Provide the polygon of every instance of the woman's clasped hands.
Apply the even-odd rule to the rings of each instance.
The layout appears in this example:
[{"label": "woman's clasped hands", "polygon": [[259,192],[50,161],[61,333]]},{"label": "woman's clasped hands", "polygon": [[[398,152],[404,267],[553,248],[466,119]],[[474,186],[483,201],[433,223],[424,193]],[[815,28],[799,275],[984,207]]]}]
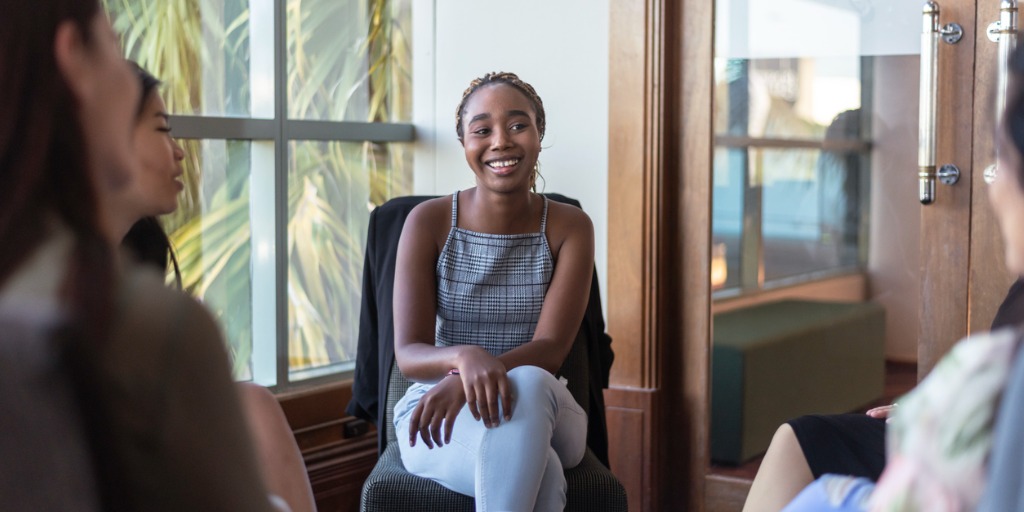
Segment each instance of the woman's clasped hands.
[{"label": "woman's clasped hands", "polygon": [[475,420],[484,422],[486,427],[491,428],[499,426],[503,411],[505,421],[510,421],[512,412],[512,399],[505,364],[479,346],[463,346],[457,358],[457,367],[440,381],[423,396],[412,413],[409,426],[409,445],[415,447],[417,432],[429,448],[450,443],[454,423],[463,406],[468,404],[468,408]]}]

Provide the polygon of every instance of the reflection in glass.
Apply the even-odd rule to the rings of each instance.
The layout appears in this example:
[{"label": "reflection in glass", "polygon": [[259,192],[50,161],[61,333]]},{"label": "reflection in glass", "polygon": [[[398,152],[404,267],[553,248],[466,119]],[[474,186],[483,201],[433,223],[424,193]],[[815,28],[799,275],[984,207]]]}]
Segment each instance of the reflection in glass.
[{"label": "reflection in glass", "polygon": [[164,225],[169,233],[178,258],[185,290],[204,303],[216,317],[224,331],[232,357],[235,379],[247,380],[252,378],[251,358],[253,349],[252,336],[250,213],[251,142],[247,141],[203,140],[181,140],[181,145],[189,157],[185,162],[188,173],[198,178],[191,193],[180,197],[178,211],[162,218]]},{"label": "reflection in glass", "polygon": [[840,113],[861,108],[861,80],[862,57],[837,57],[833,58],[779,58],[754,60],[732,59],[716,59],[715,134],[768,138],[789,138],[820,141],[828,128]]},{"label": "reflection in glass", "polygon": [[869,126],[861,106],[870,99],[870,71],[874,58],[853,56],[746,59],[716,59],[714,127],[717,139],[714,157],[713,242],[721,245],[727,276],[720,288],[752,290],[779,279],[858,267],[865,252],[868,206]]},{"label": "reflection in glass", "polygon": [[768,281],[826,270],[856,267],[858,263],[858,246],[860,227],[859,202],[860,185],[859,154],[847,155],[853,160],[847,160],[844,156],[812,150],[787,150],[765,149],[751,151],[751,160],[756,172],[762,176],[762,227],[764,279]]},{"label": "reflection in glass", "polygon": [[725,280],[716,289],[722,288],[727,289],[740,287],[741,281],[741,242],[743,238],[743,223],[745,184],[746,151],[742,149],[731,149],[716,147],[714,153],[712,232],[712,244],[720,254],[725,264]]},{"label": "reflection in glass", "polygon": [[335,142],[298,141],[290,143],[288,186],[289,209],[287,230],[288,276],[288,365],[293,381],[351,367],[355,357],[361,290],[363,252],[369,215],[373,207],[393,197],[411,193],[412,149],[406,144],[378,144],[367,142]]},{"label": "reflection in glass", "polygon": [[290,119],[377,122],[409,122],[411,118],[411,0],[308,0],[303,2],[290,0],[288,10],[288,111]]}]

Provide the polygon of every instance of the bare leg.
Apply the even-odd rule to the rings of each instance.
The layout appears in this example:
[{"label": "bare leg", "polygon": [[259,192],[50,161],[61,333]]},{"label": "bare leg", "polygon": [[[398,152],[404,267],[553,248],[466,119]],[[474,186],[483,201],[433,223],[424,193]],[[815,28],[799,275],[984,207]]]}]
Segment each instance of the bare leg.
[{"label": "bare leg", "polygon": [[262,477],[269,492],[283,499],[293,512],[307,512],[316,510],[311,488],[304,462],[289,425],[275,397],[264,387],[250,383],[237,383],[238,390],[248,425],[255,442]]},{"label": "bare leg", "polygon": [[813,477],[795,434],[789,424],[783,424],[776,432],[752,484],[742,512],[778,512],[808,485],[812,483]]}]

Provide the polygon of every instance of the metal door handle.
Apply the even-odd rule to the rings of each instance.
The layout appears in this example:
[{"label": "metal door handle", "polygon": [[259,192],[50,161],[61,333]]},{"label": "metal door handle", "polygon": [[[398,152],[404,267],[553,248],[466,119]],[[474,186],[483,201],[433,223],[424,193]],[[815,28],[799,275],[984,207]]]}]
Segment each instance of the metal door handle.
[{"label": "metal door handle", "polygon": [[[1017,0],[1002,0],[1000,4],[1000,19],[989,25],[987,32],[989,39],[998,44],[997,86],[995,96],[995,107],[994,114],[997,128],[1005,109],[1006,95],[1008,84],[1008,61],[1010,53],[1015,49],[1017,42],[1018,18],[1018,5]],[[987,184],[991,184],[995,175],[995,164],[993,163],[984,171],[984,180]]]},{"label": "metal door handle", "polygon": [[957,44],[963,36],[963,28],[958,23],[949,23],[940,28],[939,23],[940,8],[937,2],[930,0],[925,2],[922,11],[923,18],[920,66],[919,152],[918,156],[919,200],[924,205],[931,204],[935,199],[936,166],[935,162],[938,60],[938,44],[940,37],[948,44]]}]

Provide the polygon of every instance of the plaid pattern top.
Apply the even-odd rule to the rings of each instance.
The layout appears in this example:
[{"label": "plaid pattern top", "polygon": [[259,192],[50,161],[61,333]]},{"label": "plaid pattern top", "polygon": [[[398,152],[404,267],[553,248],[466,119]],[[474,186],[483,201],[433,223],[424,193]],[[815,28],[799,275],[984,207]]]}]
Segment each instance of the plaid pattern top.
[{"label": "plaid pattern top", "polygon": [[452,201],[452,226],[437,263],[437,308],[435,342],[437,346],[478,345],[494,355],[499,355],[530,341],[534,333],[553,271],[554,263],[545,233],[548,203],[545,197],[540,231],[535,233],[504,235],[474,232],[457,227],[458,195],[456,191]]}]

